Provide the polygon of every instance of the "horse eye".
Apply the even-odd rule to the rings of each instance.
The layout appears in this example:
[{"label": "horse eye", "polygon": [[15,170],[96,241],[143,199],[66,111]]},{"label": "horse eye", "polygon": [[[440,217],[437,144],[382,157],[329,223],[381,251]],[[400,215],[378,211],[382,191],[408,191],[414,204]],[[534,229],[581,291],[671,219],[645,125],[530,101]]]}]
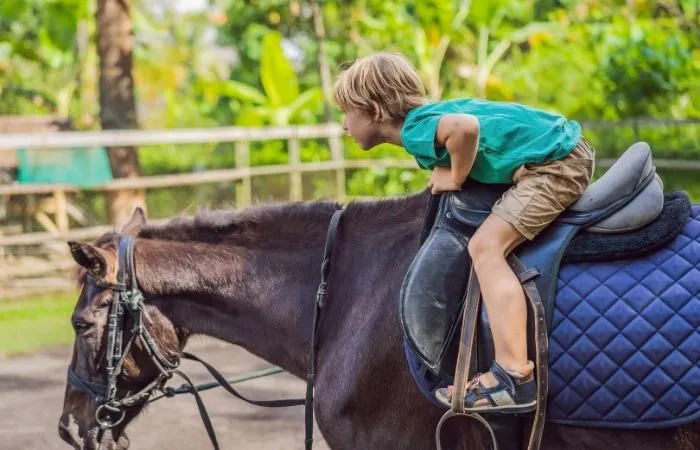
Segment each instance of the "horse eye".
[{"label": "horse eye", "polygon": [[82,321],[77,320],[72,322],[73,327],[76,333],[80,334],[84,333],[92,327],[92,324]]}]

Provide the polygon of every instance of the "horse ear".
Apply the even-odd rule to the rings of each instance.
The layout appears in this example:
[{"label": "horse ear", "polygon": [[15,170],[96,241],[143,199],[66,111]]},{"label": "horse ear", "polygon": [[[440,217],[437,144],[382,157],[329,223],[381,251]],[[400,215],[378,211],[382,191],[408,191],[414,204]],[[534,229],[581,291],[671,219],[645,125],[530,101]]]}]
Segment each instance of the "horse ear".
[{"label": "horse ear", "polygon": [[105,277],[107,273],[107,259],[106,254],[103,250],[86,243],[78,241],[69,241],[68,244],[71,254],[75,261],[97,279],[101,279]]},{"label": "horse ear", "polygon": [[141,228],[146,222],[146,218],[145,213],[141,207],[136,207],[136,208],[132,216],[126,224],[122,227],[121,233],[132,236],[137,236]]}]

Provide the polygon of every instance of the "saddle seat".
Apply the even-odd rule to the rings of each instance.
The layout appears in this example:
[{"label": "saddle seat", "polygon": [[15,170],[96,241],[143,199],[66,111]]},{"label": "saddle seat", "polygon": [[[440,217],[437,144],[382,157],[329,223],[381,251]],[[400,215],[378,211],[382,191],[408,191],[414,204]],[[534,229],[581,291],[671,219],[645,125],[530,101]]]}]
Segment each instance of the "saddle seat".
[{"label": "saddle seat", "polygon": [[[658,217],[663,207],[663,183],[656,173],[652,161],[651,149],[646,142],[638,142],[628,148],[612,166],[596,181],[589,186],[575,203],[556,220],[560,222],[579,225],[589,232],[614,234],[629,232],[643,227]],[[451,214],[460,222],[477,227],[483,222],[490,213],[493,205],[511,185],[484,184],[469,180],[462,190],[450,196]]]},{"label": "saddle seat", "polygon": [[[456,334],[463,305],[470,265],[467,245],[469,238],[490,213],[493,205],[511,185],[494,185],[468,180],[460,191],[441,194],[434,218],[429,212],[426,216],[426,230],[431,230],[408,270],[401,288],[399,307],[400,322],[408,345],[430,372],[449,377],[453,376],[457,353]],[[642,141],[629,147],[613,165],[595,182],[590,185],[578,200],[533,240],[520,246],[515,253],[525,267],[539,272],[535,280],[545,310],[547,329],[551,329],[554,301],[559,268],[570,242],[579,231],[604,241],[645,227],[660,215],[664,205],[663,185],[655,170],[649,145]],[[478,334],[480,365],[490,363],[492,348],[488,319],[482,307]]]}]

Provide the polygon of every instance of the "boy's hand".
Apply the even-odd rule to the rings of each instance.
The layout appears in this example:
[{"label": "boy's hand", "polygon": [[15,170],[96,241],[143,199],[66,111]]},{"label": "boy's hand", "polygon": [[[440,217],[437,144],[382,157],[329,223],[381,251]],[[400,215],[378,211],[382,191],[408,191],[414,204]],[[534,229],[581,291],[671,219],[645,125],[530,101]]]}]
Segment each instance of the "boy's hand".
[{"label": "boy's hand", "polygon": [[428,186],[432,194],[436,195],[442,192],[460,190],[461,186],[453,181],[450,169],[441,167],[434,167]]}]

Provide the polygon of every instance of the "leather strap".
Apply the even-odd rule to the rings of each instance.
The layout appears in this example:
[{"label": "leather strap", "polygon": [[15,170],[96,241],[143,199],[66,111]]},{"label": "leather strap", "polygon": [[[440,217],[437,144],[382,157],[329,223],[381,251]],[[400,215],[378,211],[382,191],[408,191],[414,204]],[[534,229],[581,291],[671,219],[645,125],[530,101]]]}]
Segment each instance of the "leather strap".
[{"label": "leather strap", "polygon": [[435,437],[437,450],[442,450],[441,436],[443,424],[450,418],[458,416],[465,416],[478,421],[488,430],[494,445],[494,450],[498,448],[495,432],[486,419],[478,413],[466,413],[464,407],[464,398],[466,394],[467,384],[471,377],[473,357],[473,350],[475,346],[477,326],[479,316],[478,312],[481,296],[479,282],[472,263],[465,295],[459,352],[456,365],[454,389],[452,399],[452,407],[441,418],[436,428]]},{"label": "leather strap", "polygon": [[[548,337],[545,312],[539,292],[533,279],[529,279],[522,284],[527,299],[533,313],[535,348],[536,353],[537,401],[536,409],[534,414],[528,446],[528,450],[535,450],[539,449],[545,423],[547,395],[549,382],[548,371]],[[512,253],[508,256],[507,261],[516,274],[522,274],[528,271],[516,256]]]},{"label": "leather strap", "polygon": [[480,285],[472,263],[465,298],[458,360],[456,365],[454,391],[452,399],[452,410],[457,413],[464,414],[465,412],[463,400],[467,390],[467,386],[472,374],[472,369],[471,367],[473,360],[472,354],[473,352],[479,314],[478,313],[481,298]]},{"label": "leather strap", "polygon": [[321,267],[321,281],[318,287],[314,308],[314,312],[309,359],[306,379],[307,383],[305,402],[305,450],[311,450],[313,445],[313,392],[315,376],[315,365],[318,335],[317,333],[319,326],[322,310],[325,305],[328,287],[328,279],[330,274],[332,258],[335,247],[336,236],[341,217],[344,210],[340,209],[335,211],[330,221],[326,239],[324,258]]},{"label": "leather strap", "polygon": [[424,216],[424,222],[422,228],[419,239],[421,247],[429,235],[435,223],[440,206],[443,200],[444,195],[440,194],[434,195],[431,194],[429,200]]},{"label": "leather strap", "polygon": [[[478,313],[481,297],[479,282],[472,263],[467,289],[465,296],[459,352],[456,366],[454,387],[451,409],[446,412],[440,421],[436,430],[436,445],[438,450],[442,450],[440,439],[442,426],[447,419],[456,416],[466,416],[476,420],[483,424],[488,430],[492,440],[494,450],[498,450],[498,443],[493,429],[483,417],[476,413],[466,413],[464,407],[464,398],[466,394],[467,384],[473,375],[471,367],[473,360],[473,350],[476,344],[476,332],[478,320]],[[548,344],[544,308],[534,280],[538,273],[532,269],[527,270],[512,252],[507,258],[508,263],[522,284],[525,295],[533,312],[535,334],[537,389],[537,403],[528,444],[528,450],[539,450],[545,422],[545,417],[548,386]]]},{"label": "leather strap", "polygon": [[265,407],[282,407],[299,406],[305,403],[305,399],[293,399],[271,400],[252,400],[245,397],[234,389],[222,374],[218,370],[208,363],[196,356],[187,352],[183,352],[183,357],[200,363],[205,367],[221,387],[235,397],[253,405]]},{"label": "leather strap", "polygon": [[175,369],[170,372],[181,377],[191,389],[191,392],[195,398],[201,418],[211,442],[214,450],[218,450],[220,449],[216,435],[208,413],[200,394],[189,377],[179,370]]}]

